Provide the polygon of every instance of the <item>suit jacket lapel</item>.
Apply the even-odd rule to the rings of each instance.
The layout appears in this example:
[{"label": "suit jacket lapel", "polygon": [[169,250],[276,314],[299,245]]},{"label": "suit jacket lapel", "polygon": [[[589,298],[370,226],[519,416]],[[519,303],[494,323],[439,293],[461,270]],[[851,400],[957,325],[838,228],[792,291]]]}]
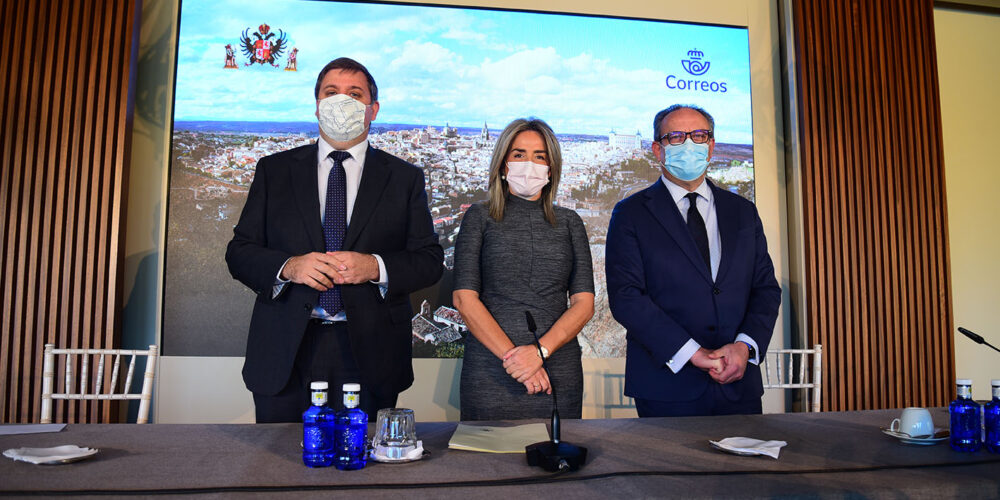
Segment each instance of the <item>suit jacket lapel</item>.
[{"label": "suit jacket lapel", "polygon": [[318,147],[314,143],[312,147],[304,148],[301,153],[295,156],[295,160],[290,169],[291,182],[296,199],[296,203],[302,215],[301,219],[305,225],[307,234],[312,247],[317,251],[324,251],[325,244],[322,232],[322,222],[319,218],[320,209],[318,196],[317,151]]},{"label": "suit jacket lapel", "polygon": [[725,274],[731,266],[732,261],[735,254],[739,220],[738,207],[735,200],[728,196],[724,196],[722,190],[711,183],[709,184],[713,191],[717,221],[721,240],[721,256],[719,268],[717,275],[717,281],[721,281]]},{"label": "suit jacket lapel", "polygon": [[351,217],[343,245],[343,250],[351,250],[374,211],[379,201],[390,176],[389,170],[382,152],[369,146],[366,154],[366,158],[358,191],[354,204]]},{"label": "suit jacket lapel", "polygon": [[647,208],[651,211],[652,215],[675,241],[693,265],[704,278],[711,283],[712,281],[710,272],[706,267],[699,251],[676,204],[659,178],[656,183],[645,191]]}]

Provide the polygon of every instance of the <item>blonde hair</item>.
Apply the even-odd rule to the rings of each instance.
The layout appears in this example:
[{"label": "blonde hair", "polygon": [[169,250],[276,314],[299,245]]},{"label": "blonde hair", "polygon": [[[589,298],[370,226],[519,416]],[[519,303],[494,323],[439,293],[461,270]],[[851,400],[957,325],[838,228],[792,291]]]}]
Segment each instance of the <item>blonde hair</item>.
[{"label": "blonde hair", "polygon": [[502,220],[505,208],[506,197],[509,192],[509,186],[503,175],[506,158],[517,135],[526,131],[533,131],[539,133],[544,140],[548,161],[550,182],[542,188],[540,199],[546,220],[554,227],[556,223],[554,208],[555,199],[561,172],[562,158],[559,144],[553,131],[544,121],[533,117],[517,119],[508,124],[498,138],[491,158],[488,188],[489,198],[487,204],[489,215],[498,222]]}]

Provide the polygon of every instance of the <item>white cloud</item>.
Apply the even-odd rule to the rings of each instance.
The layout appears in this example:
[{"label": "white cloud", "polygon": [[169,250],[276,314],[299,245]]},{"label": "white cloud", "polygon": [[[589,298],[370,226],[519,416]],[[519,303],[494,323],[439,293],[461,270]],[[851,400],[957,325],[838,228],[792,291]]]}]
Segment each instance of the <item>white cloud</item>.
[{"label": "white cloud", "polygon": [[[649,101],[662,94],[661,76],[653,70],[624,70],[613,66],[609,61],[597,59],[586,52],[567,57],[549,46],[520,51],[496,61],[486,58],[475,64],[463,64],[457,57],[434,78],[425,78],[425,74],[399,71],[384,80],[392,83],[389,93],[408,96],[404,99],[383,102],[381,118],[383,122],[418,123],[420,117],[450,115],[452,125],[479,126],[484,121],[507,120],[491,126],[501,126],[513,118],[532,115],[549,121],[559,132],[604,134],[610,129],[646,131],[653,114],[667,104]],[[453,56],[448,51],[434,44],[409,43],[413,60],[436,61]],[[393,67],[403,69],[402,61],[394,62]],[[454,109],[455,114],[441,112]]]},{"label": "white cloud", "polygon": [[560,80],[553,76],[549,75],[541,75],[527,81],[525,86],[527,91],[534,94],[555,94],[560,92],[562,88]]},{"label": "white cloud", "polygon": [[456,27],[452,27],[447,31],[439,36],[443,38],[464,42],[476,42],[481,43],[486,41],[487,37],[485,33],[471,31]]},{"label": "white cloud", "polygon": [[411,40],[405,42],[400,53],[389,64],[389,70],[396,71],[411,69],[422,71],[436,73],[454,64],[461,64],[460,58],[452,52],[438,44],[431,42],[418,42]]},{"label": "white cloud", "polygon": [[486,59],[479,67],[485,82],[490,82],[497,87],[503,87],[510,86],[512,82],[523,82],[537,76],[541,76],[546,72],[561,66],[560,58],[555,49],[551,47],[523,50],[495,62]]}]

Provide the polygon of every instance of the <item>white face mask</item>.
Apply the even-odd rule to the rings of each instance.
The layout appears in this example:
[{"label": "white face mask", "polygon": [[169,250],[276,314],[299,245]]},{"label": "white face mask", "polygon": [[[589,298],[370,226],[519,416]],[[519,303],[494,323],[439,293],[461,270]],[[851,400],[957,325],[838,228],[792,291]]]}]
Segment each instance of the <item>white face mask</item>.
[{"label": "white face mask", "polygon": [[549,183],[549,165],[537,164],[529,161],[507,162],[508,171],[506,177],[512,193],[519,197],[528,199],[537,195],[545,185]]},{"label": "white face mask", "polygon": [[346,142],[358,138],[366,129],[366,117],[368,106],[346,94],[336,94],[323,99],[319,102],[318,113],[319,125],[324,134],[331,139],[338,142]]}]

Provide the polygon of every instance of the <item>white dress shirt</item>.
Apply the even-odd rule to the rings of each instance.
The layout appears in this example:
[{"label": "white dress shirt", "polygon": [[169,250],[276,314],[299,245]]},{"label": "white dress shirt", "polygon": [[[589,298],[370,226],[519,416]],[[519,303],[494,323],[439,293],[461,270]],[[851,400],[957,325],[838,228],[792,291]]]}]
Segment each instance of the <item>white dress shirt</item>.
[{"label": "white dress shirt", "polygon": [[[712,280],[716,279],[721,259],[721,237],[718,226],[718,219],[714,202],[714,195],[707,181],[703,181],[693,192],[698,194],[696,207],[704,221],[709,242],[709,246]],[[694,354],[702,347],[693,338],[688,340],[671,358],[666,364],[675,373],[681,370]],[[680,186],[661,175],[661,179],[678,208],[686,224],[688,211],[690,207],[690,200],[685,196],[690,192],[685,188]],[[744,342],[758,350],[756,343],[752,338],[744,333],[739,333],[733,342]],[[747,360],[755,365],[759,363],[758,356]]]},{"label": "white dress shirt", "polygon": [[[346,176],[346,194],[347,222],[349,226],[353,211],[353,206],[356,199],[369,143],[366,140],[346,150],[352,157],[342,161]],[[320,221],[324,221],[326,194],[329,174],[334,165],[334,160],[328,157],[335,149],[320,137],[318,141],[317,166],[318,194],[320,202]]]},{"label": "white dress shirt", "polygon": [[[352,157],[343,161],[346,181],[346,191],[347,227],[349,227],[353,212],[353,207],[358,193],[369,143],[367,139],[346,150]],[[319,216],[320,224],[324,220],[328,178],[335,162],[329,156],[335,149],[321,138],[318,139],[317,166],[318,195],[320,211]],[[388,278],[384,262],[378,254],[373,254],[377,261],[379,269],[379,279],[371,282],[379,285],[383,298],[387,290]],[[342,310],[333,317],[317,305],[313,310],[311,316],[315,318],[336,321],[346,321],[346,313]],[[288,281],[279,278],[287,260],[279,270],[273,292],[273,297],[277,296]]]}]

